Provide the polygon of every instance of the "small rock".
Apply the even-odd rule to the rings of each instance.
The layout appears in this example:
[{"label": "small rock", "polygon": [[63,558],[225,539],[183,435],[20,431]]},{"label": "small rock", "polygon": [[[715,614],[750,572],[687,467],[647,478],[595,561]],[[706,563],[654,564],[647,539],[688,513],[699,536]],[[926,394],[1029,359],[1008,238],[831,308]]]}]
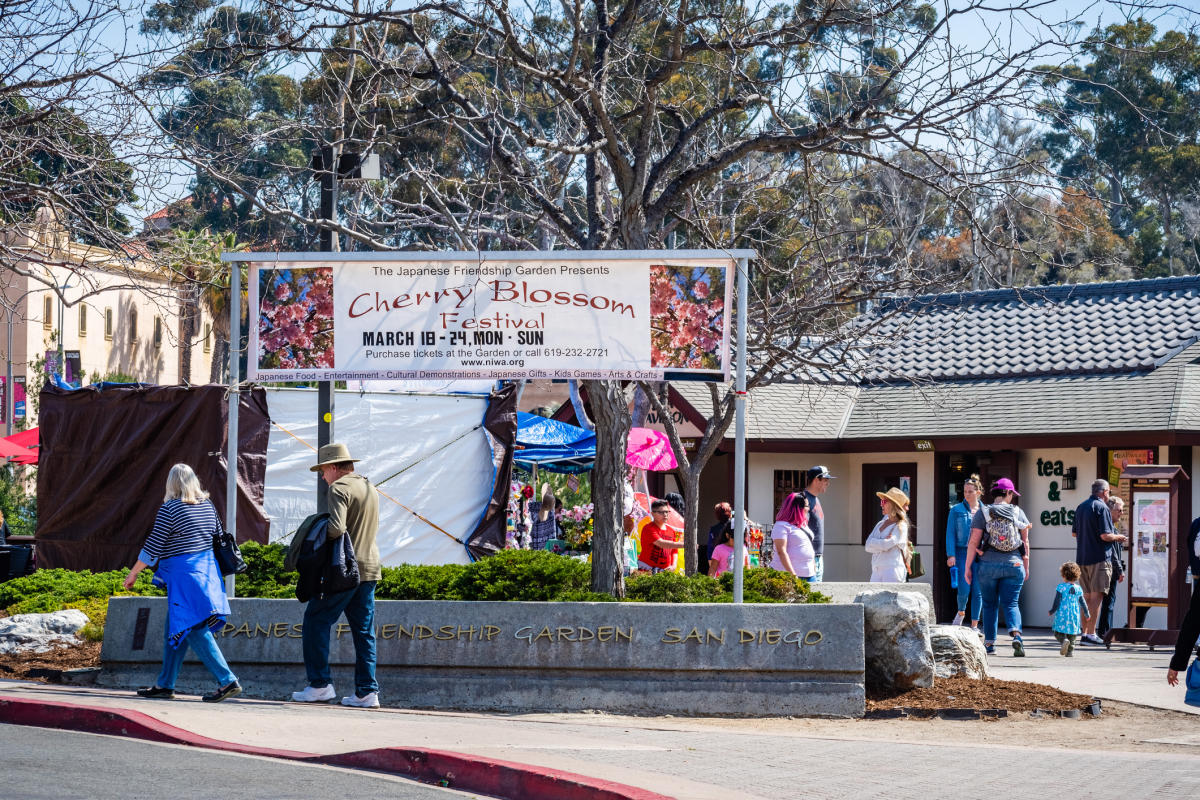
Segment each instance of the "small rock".
[{"label": "small rock", "polygon": [[69,609],[46,614],[21,614],[0,620],[0,654],[6,655],[18,652],[29,651],[40,653],[59,647],[79,644],[81,640],[75,635],[88,622],[88,618],[83,612],[76,609]]},{"label": "small rock", "polygon": [[986,652],[981,639],[971,629],[960,626],[937,625],[930,627],[930,639],[935,665],[935,673],[937,678],[948,678],[962,676],[974,679],[981,679],[989,676]]}]

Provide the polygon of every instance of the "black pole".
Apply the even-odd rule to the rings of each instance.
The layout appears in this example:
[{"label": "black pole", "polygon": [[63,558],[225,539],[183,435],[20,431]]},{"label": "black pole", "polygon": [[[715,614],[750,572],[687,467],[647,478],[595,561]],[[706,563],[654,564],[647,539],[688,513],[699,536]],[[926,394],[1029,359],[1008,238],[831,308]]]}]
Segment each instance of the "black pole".
[{"label": "black pole", "polygon": [[[338,194],[337,166],[333,147],[323,147],[320,152],[321,188],[320,213],[321,219],[332,222],[336,219],[337,198]],[[332,442],[334,432],[333,419],[334,396],[333,385],[330,381],[318,381],[318,425],[317,432],[318,448]],[[320,252],[335,252],[335,238],[336,234],[329,226],[320,228]],[[327,486],[318,474],[317,479],[317,500],[318,512],[328,511]]]}]

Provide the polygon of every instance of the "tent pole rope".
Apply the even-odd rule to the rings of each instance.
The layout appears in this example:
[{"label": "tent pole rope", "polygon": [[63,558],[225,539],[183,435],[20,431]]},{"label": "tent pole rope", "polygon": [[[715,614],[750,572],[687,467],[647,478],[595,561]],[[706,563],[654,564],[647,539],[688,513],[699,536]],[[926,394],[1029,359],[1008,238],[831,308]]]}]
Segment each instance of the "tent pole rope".
[{"label": "tent pole rope", "polygon": [[379,481],[377,485],[381,485],[386,482],[400,475],[419,464],[424,460],[433,455],[447,448],[453,444],[478,430],[484,426],[482,422],[435,449],[421,456],[411,463],[384,479]]},{"label": "tent pole rope", "polygon": [[[465,542],[446,531],[435,523],[429,520],[419,513],[382,491],[377,484],[371,484],[378,494],[394,503],[431,527],[459,544],[465,544]],[[317,448],[288,430],[278,423],[272,420],[271,424],[315,452]],[[435,453],[447,447],[482,426],[481,424],[433,451]],[[427,456],[426,455],[384,480],[389,480],[416,465]]]}]

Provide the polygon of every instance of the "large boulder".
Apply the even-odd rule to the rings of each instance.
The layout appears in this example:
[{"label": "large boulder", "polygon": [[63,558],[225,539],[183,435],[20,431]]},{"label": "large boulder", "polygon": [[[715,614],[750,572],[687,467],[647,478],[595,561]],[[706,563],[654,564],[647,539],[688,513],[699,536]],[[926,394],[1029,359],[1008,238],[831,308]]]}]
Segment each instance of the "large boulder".
[{"label": "large boulder", "polygon": [[46,614],[21,614],[0,620],[0,656],[18,652],[29,651],[40,653],[59,647],[79,644],[81,640],[75,635],[88,622],[88,618],[81,610],[69,609]]},{"label": "large boulder", "polygon": [[973,629],[963,626],[935,625],[930,630],[930,637],[935,664],[935,673],[937,678],[947,678],[962,676],[974,679],[988,678],[988,663],[982,638]]},{"label": "large boulder", "polygon": [[934,686],[934,660],[927,621],[930,611],[928,602],[924,596],[914,592],[890,590],[868,590],[855,595],[854,602],[863,604],[865,612],[865,638],[866,682],[868,690],[879,689],[906,689]]}]

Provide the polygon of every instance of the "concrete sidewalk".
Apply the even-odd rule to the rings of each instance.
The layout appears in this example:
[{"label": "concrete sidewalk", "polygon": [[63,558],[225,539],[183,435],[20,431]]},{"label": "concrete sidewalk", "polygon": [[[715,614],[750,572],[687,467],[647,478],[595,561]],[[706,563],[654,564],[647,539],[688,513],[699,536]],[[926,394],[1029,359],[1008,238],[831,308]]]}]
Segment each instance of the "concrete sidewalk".
[{"label": "concrete sidewalk", "polygon": [[[196,696],[170,701],[142,700],[127,691],[0,681],[0,696],[50,705],[75,704],[152,718],[201,736],[246,747],[332,755],[386,748],[459,753],[472,758],[517,763],[532,771],[557,770],[687,800],[731,800],[804,796],[808,798],[885,797],[889,800],[928,800],[932,792],[951,792],[941,771],[946,764],[970,764],[970,797],[1069,785],[1074,797],[1125,800],[1129,797],[1200,797],[1200,717],[1182,715],[1182,687],[1171,689],[1164,680],[1169,653],[1131,646],[1085,649],[1072,659],[1061,658],[1049,633],[1034,631],[1027,636],[1027,658],[1014,659],[1003,636],[991,662],[997,677],[1045,683],[1106,698],[1174,711],[1146,711],[1140,720],[1111,711],[1094,720],[1031,720],[1019,717],[996,721],[834,720],[641,717],[600,714],[484,714],[422,711],[388,708],[375,712],[332,706],[313,706],[240,697],[217,705],[201,703]],[[506,794],[526,800],[588,796],[551,793]]]},{"label": "concrete sidewalk", "polygon": [[1020,680],[1046,684],[1067,691],[1146,706],[1200,715],[1200,708],[1188,706],[1183,702],[1184,694],[1182,686],[1171,688],[1166,681],[1166,673],[1173,650],[1160,647],[1152,651],[1146,645],[1113,644],[1110,650],[1102,646],[1076,645],[1074,657],[1068,658],[1059,655],[1059,644],[1048,629],[1026,629],[1023,636],[1027,655],[1023,658],[1012,657],[1011,640],[1006,634],[999,635],[996,642],[996,654],[988,658],[993,677],[1009,680]]}]

